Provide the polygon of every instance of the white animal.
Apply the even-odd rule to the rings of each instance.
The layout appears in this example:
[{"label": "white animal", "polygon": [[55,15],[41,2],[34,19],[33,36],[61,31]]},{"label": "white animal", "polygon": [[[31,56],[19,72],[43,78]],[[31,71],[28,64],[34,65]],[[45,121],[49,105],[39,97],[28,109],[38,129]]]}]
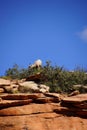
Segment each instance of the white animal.
[{"label": "white animal", "polygon": [[34,64],[31,65],[30,68],[38,68],[42,66],[42,61],[39,59],[35,61]]}]

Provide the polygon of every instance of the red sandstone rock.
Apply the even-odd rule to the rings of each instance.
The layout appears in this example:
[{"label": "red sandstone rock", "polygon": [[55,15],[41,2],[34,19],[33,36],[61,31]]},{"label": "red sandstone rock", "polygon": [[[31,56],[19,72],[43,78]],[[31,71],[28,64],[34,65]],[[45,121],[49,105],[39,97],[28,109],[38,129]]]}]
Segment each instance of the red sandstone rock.
[{"label": "red sandstone rock", "polygon": [[26,105],[32,102],[32,99],[28,99],[26,100],[22,100],[10,101],[5,101],[5,100],[0,102],[0,109],[11,107],[23,105]]},{"label": "red sandstone rock", "polygon": [[49,97],[60,98],[60,94],[56,93],[45,93],[44,95],[48,96]]},{"label": "red sandstone rock", "polygon": [[[62,104],[61,102],[60,104],[61,100],[59,101],[58,97],[55,96],[58,96],[54,94],[49,95],[51,94],[46,95],[39,93],[39,94],[32,95],[34,94],[16,94],[4,95],[0,96],[2,99],[0,103],[1,108],[0,113],[0,129],[3,130],[86,130],[87,128],[87,111],[86,107],[84,110],[83,105],[86,106],[86,102],[87,94],[77,95],[78,96],[69,97],[62,99]],[[63,104],[64,103],[68,104],[65,107],[60,105],[64,105]],[[5,98],[7,100],[2,100]],[[56,99],[58,101],[55,103]],[[33,96],[38,95],[35,97]],[[78,106],[74,106],[77,105],[78,103]],[[81,106],[82,108],[79,107]],[[70,105],[72,106],[69,106]]]},{"label": "red sandstone rock", "polygon": [[34,104],[33,102],[33,104],[21,106],[15,107],[11,107],[6,109],[0,110],[0,129],[3,130],[86,130],[87,128],[87,119],[83,118],[85,119],[79,117],[67,116],[60,114],[57,113],[52,110],[59,108],[58,104],[53,103],[43,104]]},{"label": "red sandstone rock", "polygon": [[8,94],[0,95],[1,98],[5,100],[20,100],[33,99],[39,98],[41,94],[40,93],[36,93],[30,94],[18,93],[20,94]]},{"label": "red sandstone rock", "polygon": [[59,101],[59,99],[57,98],[49,97],[45,97],[43,98],[38,98],[33,101],[36,103],[49,103],[53,102],[58,103]]}]

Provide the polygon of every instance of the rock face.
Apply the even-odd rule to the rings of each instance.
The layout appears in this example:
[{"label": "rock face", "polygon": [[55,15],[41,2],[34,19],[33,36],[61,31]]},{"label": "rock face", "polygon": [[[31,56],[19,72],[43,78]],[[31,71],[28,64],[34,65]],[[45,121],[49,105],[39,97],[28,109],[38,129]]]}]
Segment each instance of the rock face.
[{"label": "rock face", "polygon": [[62,106],[61,110],[56,110],[57,113],[59,111],[61,114],[63,112],[65,115],[67,113],[69,115],[78,116],[87,118],[87,94],[78,94],[80,95],[69,97],[63,98],[61,101],[61,106]]},{"label": "rock face", "polygon": [[69,97],[65,96],[66,95],[61,95],[57,93],[49,93],[49,86],[44,85],[39,83],[41,76],[42,75],[38,74],[37,75],[29,77],[29,78],[21,80],[16,80],[12,81],[3,79],[0,79],[0,130],[87,130],[87,94],[80,94],[76,92],[76,91],[70,94]]},{"label": "rock face", "polygon": [[69,117],[58,114],[57,115],[54,111],[53,113],[53,108],[54,108],[58,107],[54,104],[33,104],[29,105],[16,107],[13,107],[5,109],[2,111],[1,109],[2,116],[0,118],[0,126],[1,130],[86,130],[87,128],[87,121],[86,119],[82,119],[78,117]]},{"label": "rock face", "polygon": [[0,130],[87,130],[87,94],[80,94],[75,96],[69,97],[64,97],[59,94],[53,93],[47,93],[41,94],[43,93],[39,93],[25,94],[21,93],[19,94],[1,94],[0,97]]}]

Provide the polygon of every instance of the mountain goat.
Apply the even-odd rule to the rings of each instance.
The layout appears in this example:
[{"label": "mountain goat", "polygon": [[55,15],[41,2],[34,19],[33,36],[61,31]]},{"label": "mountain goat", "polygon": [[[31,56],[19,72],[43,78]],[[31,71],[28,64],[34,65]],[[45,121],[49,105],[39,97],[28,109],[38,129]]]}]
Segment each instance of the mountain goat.
[{"label": "mountain goat", "polygon": [[34,64],[31,65],[30,68],[38,68],[42,66],[42,61],[39,59],[35,61]]}]

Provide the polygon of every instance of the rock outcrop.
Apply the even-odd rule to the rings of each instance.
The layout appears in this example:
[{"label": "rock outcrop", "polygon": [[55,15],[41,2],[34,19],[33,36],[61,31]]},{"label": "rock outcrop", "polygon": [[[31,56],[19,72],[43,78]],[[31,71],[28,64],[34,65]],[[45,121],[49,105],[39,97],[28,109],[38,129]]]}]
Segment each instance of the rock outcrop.
[{"label": "rock outcrop", "polygon": [[55,112],[61,113],[67,115],[78,116],[87,118],[87,94],[80,94],[75,96],[63,98],[61,101],[61,105],[60,103],[61,107],[60,109],[56,109]]},{"label": "rock outcrop", "polygon": [[39,93],[25,94],[21,93],[19,94],[1,94],[0,97],[0,129],[3,130],[45,130],[86,130],[87,128],[87,94],[80,94],[75,96],[69,97],[65,97],[59,94],[55,93]]},{"label": "rock outcrop", "polygon": [[[69,96],[56,93],[49,93],[49,86],[45,86],[44,84],[36,83],[36,81],[28,81],[28,79],[9,81],[11,80],[0,79],[0,130],[87,130],[87,94],[80,94],[76,92],[76,91],[70,94]],[[32,78],[34,78],[34,79],[38,76]],[[40,78],[39,76],[38,79]],[[24,93],[27,92],[29,93]]]}]

